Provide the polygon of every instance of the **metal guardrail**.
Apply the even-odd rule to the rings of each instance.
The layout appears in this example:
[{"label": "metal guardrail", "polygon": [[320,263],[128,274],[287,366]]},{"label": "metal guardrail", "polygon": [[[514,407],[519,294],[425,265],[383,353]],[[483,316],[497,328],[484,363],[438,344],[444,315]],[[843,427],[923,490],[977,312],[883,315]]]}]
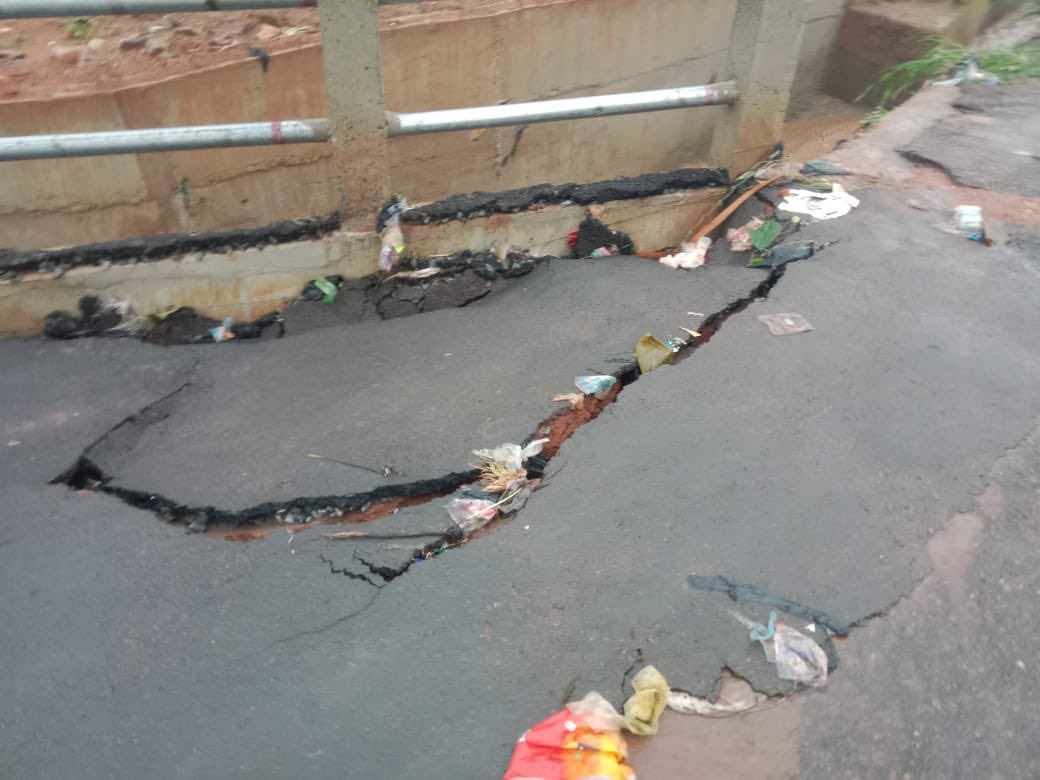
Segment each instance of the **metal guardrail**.
[{"label": "metal guardrail", "polygon": [[[317,7],[317,0],[0,0],[0,18],[70,17],[104,15],[205,12],[210,11],[256,10],[309,7]],[[379,0],[379,5],[414,3],[419,0]]]},{"label": "metal guardrail", "polygon": [[771,146],[779,136],[802,32],[802,3],[789,0],[737,0],[726,72],[734,81],[650,91],[410,113],[387,111],[384,105],[377,6],[421,2],[417,0],[0,0],[0,19],[12,18],[318,7],[322,31],[322,52],[330,118],[274,121],[12,137],[0,138],[0,161],[300,143],[331,143],[338,184],[340,212],[360,224],[385,201],[391,185],[386,138],[421,134],[611,116],[723,104],[736,105],[717,117],[710,156],[715,165],[737,165],[738,142],[752,156]]},{"label": "metal guardrail", "polygon": [[12,137],[0,138],[0,161],[7,161],[138,153],[217,148],[323,142],[330,141],[329,121],[325,119],[314,119],[162,128]]},{"label": "metal guardrail", "polygon": [[[328,142],[331,136],[329,120],[309,119],[214,125],[12,137],[0,138],[0,161],[7,161],[232,147]],[[590,97],[572,98],[502,105],[411,113],[387,112],[387,136],[391,137],[608,116],[731,103],[737,99],[737,89],[732,81],[717,84]]]},{"label": "metal guardrail", "polygon": [[738,99],[736,84],[732,81],[715,84],[599,96],[560,99],[472,108],[453,109],[399,114],[388,112],[388,135],[392,137],[461,130],[610,116],[732,103]]}]

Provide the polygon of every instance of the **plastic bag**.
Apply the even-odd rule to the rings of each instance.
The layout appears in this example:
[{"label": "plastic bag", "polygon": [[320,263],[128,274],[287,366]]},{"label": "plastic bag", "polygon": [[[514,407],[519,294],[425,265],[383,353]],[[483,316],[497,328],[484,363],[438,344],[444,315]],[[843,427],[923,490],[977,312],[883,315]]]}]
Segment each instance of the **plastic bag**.
[{"label": "plastic bag", "polygon": [[753,248],[750,236],[750,231],[761,227],[765,224],[763,220],[757,217],[752,219],[744,225],[739,228],[727,230],[727,237],[730,243],[730,247],[732,251],[747,251]]},{"label": "plastic bag", "polygon": [[483,459],[494,461],[509,469],[519,470],[527,459],[540,453],[544,445],[549,442],[548,438],[534,440],[522,448],[518,445],[509,443],[503,444],[496,448],[473,450],[473,454]]},{"label": "plastic bag", "polygon": [[402,231],[397,223],[383,230],[381,237],[382,245],[379,258],[379,266],[382,271],[390,271],[398,261],[405,248]]},{"label": "plastic bag", "polygon": [[634,693],[624,704],[624,717],[625,725],[632,733],[643,736],[655,735],[658,730],[658,722],[661,714],[667,705],[669,690],[666,680],[654,666],[646,666],[636,674],[632,681]]},{"label": "plastic bag", "polygon": [[627,744],[620,732],[622,720],[614,708],[599,693],[591,692],[580,701],[570,703],[564,708],[526,731],[518,741],[503,780],[636,780],[635,772],[625,763],[627,756]]},{"label": "plastic bag", "polygon": [[788,680],[814,687],[821,687],[827,683],[828,663],[826,655],[816,642],[790,626],[776,621],[776,612],[771,610],[768,625],[754,624],[736,613],[731,613],[746,625],[752,626],[748,637],[753,641],[761,642],[767,661],[776,665],[778,678]]},{"label": "plastic bag", "polygon": [[616,377],[608,375],[588,375],[575,378],[575,386],[585,394],[594,395],[597,399],[601,400],[605,399],[616,382]]},{"label": "plastic bag", "polygon": [[770,220],[760,226],[748,231],[752,246],[759,251],[764,251],[774,242],[781,232],[782,226],[775,220]]},{"label": "plastic bag", "polygon": [[672,364],[674,357],[673,349],[649,333],[648,333],[641,337],[636,347],[636,357],[641,373],[648,373],[665,364]]},{"label": "plastic bag", "polygon": [[802,189],[789,189],[778,208],[784,211],[800,214],[805,214],[819,220],[824,220],[836,218],[847,215],[852,209],[859,206],[860,200],[846,192],[840,184],[833,184],[831,192],[819,192]]},{"label": "plastic bag", "polygon": [[339,288],[336,283],[319,276],[313,282],[314,286],[323,294],[321,299],[323,303],[332,303],[337,296]]},{"label": "plastic bag", "polygon": [[822,687],[827,683],[828,665],[826,655],[816,642],[795,629],[782,623],[777,623],[773,641],[775,662],[779,679],[793,681],[814,687]]},{"label": "plastic bag", "polygon": [[232,339],[235,337],[233,330],[232,331],[233,322],[230,317],[226,317],[220,325],[209,330],[212,340],[217,343]]},{"label": "plastic bag", "polygon": [[767,269],[773,269],[789,263],[813,257],[815,250],[815,245],[813,241],[809,240],[787,244],[783,244],[764,251],[761,256],[755,257],[749,262],[748,267]]},{"label": "plastic bag", "polygon": [[503,492],[501,502],[497,508],[500,515],[508,515],[516,512],[523,508],[533,491],[533,487],[526,478],[514,480],[508,484]]},{"label": "plastic bag", "polygon": [[707,253],[711,245],[711,239],[706,236],[699,239],[697,243],[682,243],[680,252],[660,258],[659,262],[671,268],[691,270],[705,264]]},{"label": "plastic bag", "polygon": [[696,697],[685,691],[673,690],[669,691],[667,705],[669,709],[685,714],[693,714],[709,717],[723,717],[737,713],[746,712],[768,699],[766,695],[755,691],[747,681],[725,674],[721,688],[715,702],[711,702],[706,699]]},{"label": "plastic bag", "polygon": [[465,536],[468,536],[486,525],[497,517],[499,513],[495,500],[470,496],[458,495],[450,499],[446,507],[448,514]]}]

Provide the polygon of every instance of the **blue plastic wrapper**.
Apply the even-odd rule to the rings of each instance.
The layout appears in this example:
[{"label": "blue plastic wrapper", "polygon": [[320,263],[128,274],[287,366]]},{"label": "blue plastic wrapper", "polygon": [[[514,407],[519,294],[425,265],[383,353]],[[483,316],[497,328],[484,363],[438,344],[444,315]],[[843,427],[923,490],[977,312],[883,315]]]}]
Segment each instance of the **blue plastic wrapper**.
[{"label": "blue plastic wrapper", "polygon": [[603,400],[617,381],[616,377],[608,375],[588,375],[575,378],[575,386],[584,393],[588,395],[593,395],[598,399]]}]

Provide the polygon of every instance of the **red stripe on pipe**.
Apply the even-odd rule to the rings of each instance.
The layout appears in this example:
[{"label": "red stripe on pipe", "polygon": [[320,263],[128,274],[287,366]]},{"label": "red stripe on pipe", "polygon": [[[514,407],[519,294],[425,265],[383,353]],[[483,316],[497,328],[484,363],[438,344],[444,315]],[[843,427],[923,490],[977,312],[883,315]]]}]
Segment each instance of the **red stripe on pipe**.
[{"label": "red stripe on pipe", "polygon": [[272,142],[277,145],[283,144],[287,143],[282,132],[282,121],[273,121],[271,124],[271,132]]}]

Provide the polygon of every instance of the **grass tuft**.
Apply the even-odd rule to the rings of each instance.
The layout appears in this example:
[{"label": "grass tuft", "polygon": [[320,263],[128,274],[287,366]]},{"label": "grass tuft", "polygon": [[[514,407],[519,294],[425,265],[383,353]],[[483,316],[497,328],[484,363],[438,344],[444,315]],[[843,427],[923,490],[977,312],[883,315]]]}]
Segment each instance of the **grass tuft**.
[{"label": "grass tuft", "polygon": [[976,56],[981,69],[1002,80],[1026,77],[1040,77],[1040,46],[1032,42],[1012,48],[977,53],[947,38],[936,36],[928,39],[929,48],[920,58],[895,65],[887,70],[857,97],[858,102],[870,97],[877,100],[877,108],[886,109],[899,97],[908,91],[915,90],[928,81],[943,77],[955,66],[967,57]]}]

